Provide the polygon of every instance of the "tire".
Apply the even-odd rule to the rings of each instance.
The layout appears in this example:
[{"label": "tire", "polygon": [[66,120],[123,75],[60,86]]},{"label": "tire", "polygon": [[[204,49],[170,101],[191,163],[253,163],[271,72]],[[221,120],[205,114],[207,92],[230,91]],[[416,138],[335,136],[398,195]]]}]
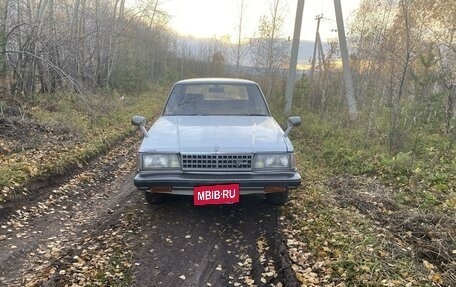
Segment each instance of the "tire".
[{"label": "tire", "polygon": [[152,205],[163,203],[166,199],[166,195],[165,194],[148,192],[146,190],[145,194],[145,198],[146,202],[147,202]]},{"label": "tire", "polygon": [[279,192],[266,194],[266,198],[269,203],[273,205],[284,205],[288,200],[289,195],[289,191],[288,190],[284,192]]}]

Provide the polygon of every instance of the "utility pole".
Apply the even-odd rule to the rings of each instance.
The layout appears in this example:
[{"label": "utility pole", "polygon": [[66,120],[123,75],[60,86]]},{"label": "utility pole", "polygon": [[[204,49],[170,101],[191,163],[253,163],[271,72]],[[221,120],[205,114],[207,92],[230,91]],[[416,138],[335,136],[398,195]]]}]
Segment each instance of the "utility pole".
[{"label": "utility pole", "polygon": [[340,0],[334,0],[334,4],[335,10],[338,33],[339,43],[340,47],[343,66],[343,73],[347,100],[348,104],[349,114],[351,120],[355,120],[357,116],[356,100],[354,97],[354,92],[353,83],[350,66],[349,59],[348,49],[345,32],[341,4]]},{"label": "utility pole", "polygon": [[[310,79],[311,87],[312,91],[311,94],[315,95],[315,99],[308,99],[314,104],[318,103],[317,102],[318,97],[322,103],[324,98],[325,93],[325,89],[324,87],[326,74],[325,72],[327,69],[325,60],[324,55],[323,47],[320,34],[319,32],[321,20],[323,19],[323,14],[318,14],[315,18],[317,21],[317,26],[315,36],[313,55],[311,62]],[[318,58],[318,68],[320,73],[315,76],[316,64]],[[322,74],[321,71],[323,68],[324,72]]]},{"label": "utility pole", "polygon": [[322,14],[315,16],[315,20],[317,20],[317,27],[315,40],[314,45],[313,55],[311,63],[311,67],[310,78],[312,79],[314,75],[315,69],[315,65],[317,54],[317,50],[319,53],[319,60],[321,57],[321,53],[320,49],[321,43],[321,39],[319,34],[320,22],[323,17],[323,15]]},{"label": "utility pole", "polygon": [[286,98],[285,110],[285,114],[289,114],[291,110],[293,96],[296,76],[297,57],[298,55],[300,37],[304,4],[305,0],[298,0],[295,21],[294,33],[293,37],[291,54],[290,59],[285,98]]}]

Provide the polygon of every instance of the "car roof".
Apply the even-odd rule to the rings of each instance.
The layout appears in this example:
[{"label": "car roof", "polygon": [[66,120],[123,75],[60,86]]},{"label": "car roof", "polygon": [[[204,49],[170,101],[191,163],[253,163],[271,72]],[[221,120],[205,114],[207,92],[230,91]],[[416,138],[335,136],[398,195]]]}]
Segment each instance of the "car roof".
[{"label": "car roof", "polygon": [[258,84],[253,81],[244,79],[234,78],[194,78],[190,79],[187,79],[181,80],[175,83],[176,84],[199,84],[206,83],[210,84],[217,83],[223,84],[221,83],[230,84]]}]

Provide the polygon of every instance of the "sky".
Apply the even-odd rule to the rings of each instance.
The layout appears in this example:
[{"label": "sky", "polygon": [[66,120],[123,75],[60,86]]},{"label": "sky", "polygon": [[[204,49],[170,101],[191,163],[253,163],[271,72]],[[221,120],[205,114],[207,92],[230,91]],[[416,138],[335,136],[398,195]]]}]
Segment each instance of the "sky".
[{"label": "sky", "polygon": [[[240,7],[241,0],[164,0],[160,2],[160,8],[170,14],[170,25],[174,30],[183,35],[190,35],[197,38],[202,38],[213,37],[220,38],[226,35],[231,35],[232,41],[237,37],[237,27],[239,23]],[[335,32],[336,26],[333,0],[305,0],[303,19],[301,31],[301,40],[314,40],[317,21],[315,19],[316,15],[323,14],[324,18],[320,25],[320,33],[322,40],[337,38],[337,32]],[[244,0],[243,31],[242,33],[244,38],[251,38],[258,29],[259,18],[263,15],[270,15],[270,0]],[[284,7],[284,16],[285,20],[283,30],[284,37],[292,37],[293,33],[297,2],[297,0],[282,0]],[[346,25],[348,20],[358,6],[361,0],[341,0],[342,4],[342,12]]]}]

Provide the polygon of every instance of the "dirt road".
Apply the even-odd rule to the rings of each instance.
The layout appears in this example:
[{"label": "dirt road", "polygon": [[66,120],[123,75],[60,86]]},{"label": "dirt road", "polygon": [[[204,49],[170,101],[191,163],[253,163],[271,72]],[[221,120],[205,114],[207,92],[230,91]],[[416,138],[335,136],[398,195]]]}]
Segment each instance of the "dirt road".
[{"label": "dirt road", "polygon": [[128,139],[107,154],[67,178],[58,180],[59,183],[35,190],[31,185],[26,192],[37,196],[20,196],[18,200],[7,203],[0,207],[0,286],[81,286],[85,285],[102,286],[293,286],[298,284],[290,268],[280,232],[280,210],[266,203],[262,197],[253,196],[241,198],[240,205],[194,207],[191,198],[173,197],[162,205],[152,206],[145,204],[142,193],[136,190],[132,184],[136,145],[136,140]]}]

